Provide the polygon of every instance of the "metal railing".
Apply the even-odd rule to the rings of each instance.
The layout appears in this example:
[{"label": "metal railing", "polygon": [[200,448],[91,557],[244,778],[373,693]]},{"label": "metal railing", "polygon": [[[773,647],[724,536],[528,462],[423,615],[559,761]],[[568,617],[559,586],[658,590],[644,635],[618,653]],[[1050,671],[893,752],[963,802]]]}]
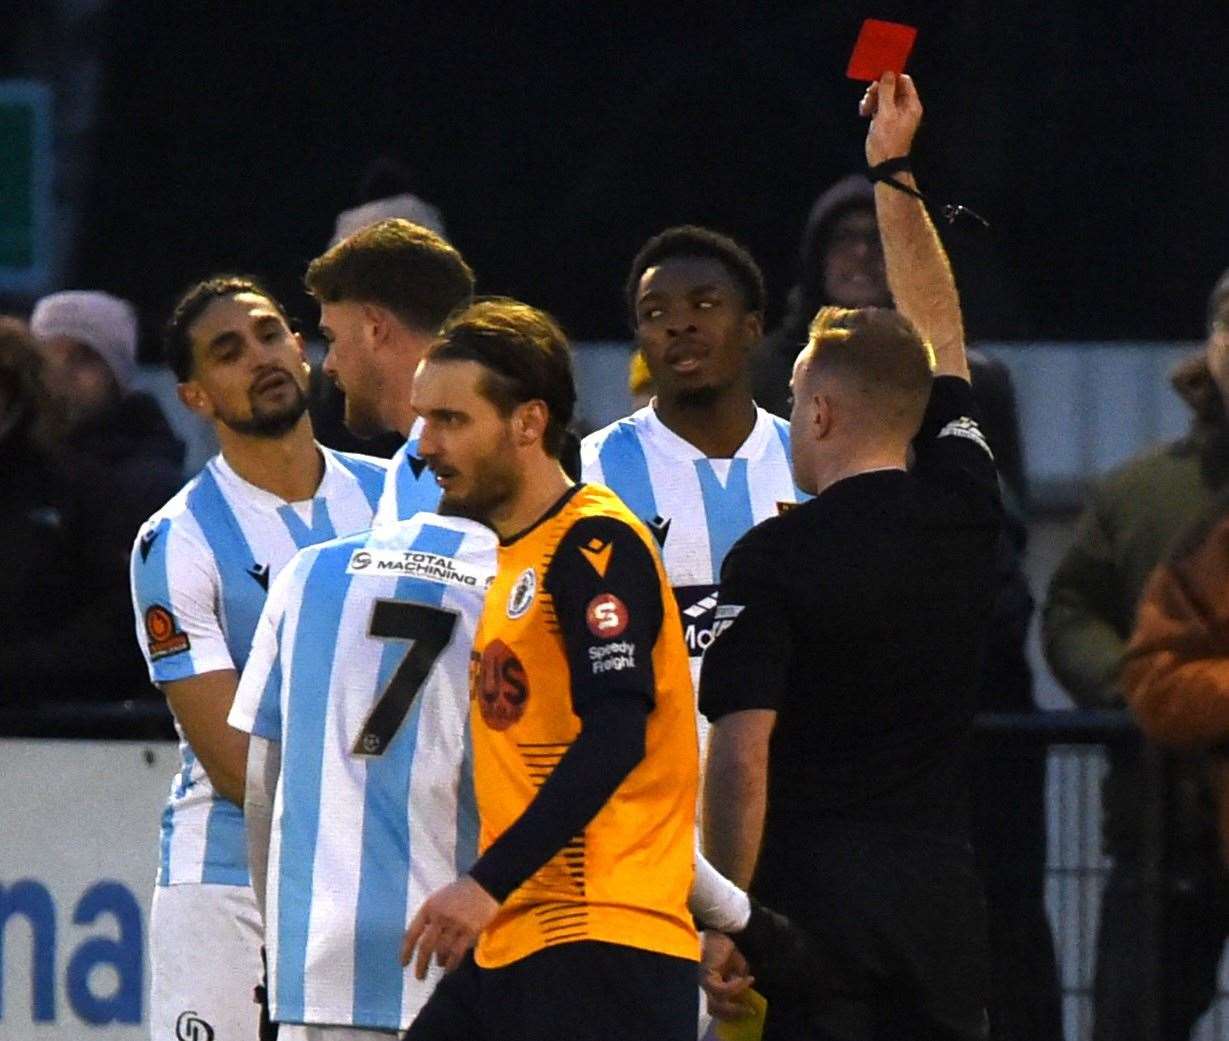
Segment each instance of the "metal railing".
[{"label": "metal railing", "polygon": [[[1023,714],[981,713],[976,723],[978,754],[1007,758],[1045,755],[1045,840],[1045,900],[1057,957],[1064,1041],[1087,1041],[1092,1035],[1093,987],[1099,907],[1111,867],[1101,848],[1100,782],[1106,770],[1106,748],[1139,749],[1149,781],[1147,797],[1139,809],[1142,826],[1142,934],[1137,945],[1142,985],[1138,998],[1146,1041],[1160,1041],[1164,975],[1183,969],[1162,964],[1160,939],[1164,930],[1162,891],[1166,852],[1166,770],[1164,757],[1144,745],[1126,712],[1058,711]],[[175,738],[171,716],[164,703],[155,699],[93,704],[50,704],[0,708],[0,737],[155,741]],[[1223,983],[1220,997],[1192,1035],[1192,1041],[1229,1041],[1229,1006]]]}]

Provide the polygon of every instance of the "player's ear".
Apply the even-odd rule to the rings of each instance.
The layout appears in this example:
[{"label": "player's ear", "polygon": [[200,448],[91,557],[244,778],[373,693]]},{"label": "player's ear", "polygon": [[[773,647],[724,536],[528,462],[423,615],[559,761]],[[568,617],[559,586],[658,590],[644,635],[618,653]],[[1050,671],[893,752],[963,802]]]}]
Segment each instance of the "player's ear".
[{"label": "player's ear", "polygon": [[384,308],[376,304],[362,303],[361,308],[361,315],[363,327],[369,342],[375,345],[383,344],[389,337],[391,330],[391,314]]},{"label": "player's ear", "polygon": [[301,333],[296,331],[292,333],[292,337],[296,345],[301,365],[305,373],[310,374],[311,370],[311,365],[307,355],[306,347],[304,339]]},{"label": "player's ear", "polygon": [[518,445],[524,447],[543,439],[549,422],[549,411],[545,403],[538,398],[517,406],[512,417],[513,434]]},{"label": "player's ear", "polygon": [[744,330],[749,341],[752,346],[758,343],[764,336],[763,324],[763,315],[757,311],[748,311],[744,318]]},{"label": "player's ear", "polygon": [[177,395],[182,404],[192,412],[202,418],[209,419],[213,418],[213,410],[211,398],[201,385],[195,379],[176,384]]}]

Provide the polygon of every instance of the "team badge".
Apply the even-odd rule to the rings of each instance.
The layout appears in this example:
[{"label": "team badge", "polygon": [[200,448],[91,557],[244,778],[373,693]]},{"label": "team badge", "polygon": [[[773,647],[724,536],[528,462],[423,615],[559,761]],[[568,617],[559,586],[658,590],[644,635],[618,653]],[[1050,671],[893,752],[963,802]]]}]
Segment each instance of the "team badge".
[{"label": "team badge", "polygon": [[529,567],[517,579],[510,593],[507,605],[507,615],[509,619],[517,619],[524,615],[530,607],[536,594],[537,578],[535,568]]},{"label": "team badge", "polygon": [[151,660],[156,660],[191,649],[188,635],[179,630],[176,621],[169,610],[157,603],[147,609],[144,619],[149,653]]},{"label": "team badge", "polygon": [[603,593],[593,599],[586,608],[586,621],[591,633],[599,639],[613,639],[624,633],[629,621],[628,610],[622,601],[612,593]]},{"label": "team badge", "polygon": [[499,731],[507,730],[523,716],[529,693],[529,686],[525,670],[520,660],[510,648],[500,640],[494,640],[484,648],[475,670],[471,674],[482,719],[489,728]]}]

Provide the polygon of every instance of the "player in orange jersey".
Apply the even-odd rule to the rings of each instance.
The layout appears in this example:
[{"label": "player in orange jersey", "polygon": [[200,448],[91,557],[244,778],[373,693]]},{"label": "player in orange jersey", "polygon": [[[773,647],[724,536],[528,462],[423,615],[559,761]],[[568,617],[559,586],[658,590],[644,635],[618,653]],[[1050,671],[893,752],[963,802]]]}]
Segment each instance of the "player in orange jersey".
[{"label": "player in orange jersey", "polygon": [[501,537],[499,572],[488,594],[471,661],[471,713],[481,855],[468,874],[427,898],[407,933],[404,956],[421,976],[432,957],[455,971],[445,978],[406,1036],[414,1041],[465,1039],[694,1039],[698,940],[686,903],[693,876],[693,826],[698,764],[693,695],[679,614],[650,532],[605,487],[571,483],[558,462],[575,398],[567,341],[549,316],[512,300],[478,302],[451,320],[415,378],[414,407],[425,422],[419,449],[442,487],[441,509],[487,522]]}]

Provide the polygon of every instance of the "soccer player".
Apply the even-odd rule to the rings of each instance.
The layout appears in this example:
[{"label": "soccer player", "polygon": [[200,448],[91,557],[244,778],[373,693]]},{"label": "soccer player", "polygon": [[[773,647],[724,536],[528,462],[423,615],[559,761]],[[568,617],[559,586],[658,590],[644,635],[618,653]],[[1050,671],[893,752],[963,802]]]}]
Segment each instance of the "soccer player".
[{"label": "soccer player", "polygon": [[[994,595],[1001,508],[994,459],[974,418],[958,296],[944,251],[920,201],[882,182],[874,189],[889,280],[899,310],[821,310],[793,372],[792,456],[798,483],[816,498],[751,530],[730,552],[722,572],[721,607],[731,619],[705,655],[699,705],[713,723],[706,777],[705,848],[716,867],[807,929],[835,969],[826,980],[800,970],[776,980],[759,979],[768,1000],[765,1040],[918,1038],[982,1040],[988,1035],[985,904],[969,844],[965,755],[976,705],[976,680]],[[865,146],[871,169],[883,163],[909,189],[908,152],[922,112],[911,78],[888,73],[869,90],[861,109],[873,117]],[[820,991],[840,975],[840,992]]]},{"label": "soccer player", "polygon": [[489,1038],[692,1039],[695,1028],[697,939],[686,904],[692,877],[697,755],[694,705],[679,615],[649,532],[609,490],[570,483],[558,460],[575,399],[567,341],[549,316],[512,300],[477,303],[450,321],[414,380],[413,405],[425,422],[418,447],[443,490],[441,510],[482,519],[500,535],[499,564],[473,647],[471,714],[482,854],[466,875],[427,898],[408,929],[403,955],[421,978],[433,958],[450,969],[407,1034],[412,1041]]},{"label": "soccer player", "polygon": [[218,1038],[255,1036],[259,1014],[251,994],[261,975],[259,918],[249,881],[242,810],[248,739],[225,723],[270,582],[299,548],[369,527],[384,481],[384,461],[334,452],[315,443],[305,410],[308,368],[301,338],[291,331],[283,307],[254,280],[220,275],[192,286],[177,303],[167,327],[166,350],[184,405],[213,424],[222,452],[141,528],[132,551],[131,574],[138,635],[154,681],[164,691],[177,722],[182,766],[174,780],[162,822],[159,870],[151,914],[151,1032],[156,1041],[176,1037],[176,1021],[188,1014],[206,1023]]},{"label": "soccer player", "polygon": [[407,437],[407,444],[393,457],[377,513],[377,523],[409,518],[421,510],[434,511],[440,490],[417,453],[420,424],[416,422],[410,399],[416,367],[448,315],[471,300],[475,276],[458,251],[434,231],[403,219],[390,218],[360,230],[336,244],[308,265],[305,284],[321,306],[320,331],[330,346],[323,368],[345,394],[345,424],[353,433],[368,438],[392,429]]},{"label": "soccer player", "polygon": [[723,622],[717,612],[717,582],[726,552],[750,527],[802,499],[790,471],[789,424],[754,405],[750,387],[749,354],[761,337],[766,288],[754,259],[732,239],[704,228],[686,226],[668,229],[648,241],[633,260],[625,291],[636,343],[646,362],[656,394],[648,406],[586,437],[582,443],[582,478],[609,486],[655,535],[681,611],[694,680],[698,682],[701,657]]},{"label": "soccer player", "polygon": [[232,725],[251,734],[246,798],[253,886],[264,914],[270,1012],[281,1041],[393,1036],[418,1013],[440,972],[421,982],[404,973],[397,957],[410,914],[433,889],[451,882],[475,860],[477,835],[468,755],[468,665],[474,632],[495,563],[495,535],[471,520],[420,513],[409,521],[311,547],[298,555],[274,583],[229,717]]}]

